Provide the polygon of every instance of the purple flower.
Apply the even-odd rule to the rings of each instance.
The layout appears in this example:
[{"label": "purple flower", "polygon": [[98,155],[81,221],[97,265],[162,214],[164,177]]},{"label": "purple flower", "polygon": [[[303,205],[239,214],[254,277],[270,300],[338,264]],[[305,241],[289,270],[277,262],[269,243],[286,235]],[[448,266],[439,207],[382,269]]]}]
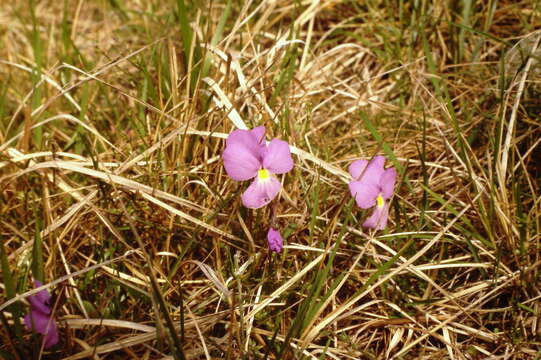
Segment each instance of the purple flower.
[{"label": "purple flower", "polygon": [[257,209],[266,205],[279,193],[282,183],[273,175],[287,173],[294,167],[288,143],[278,139],[272,139],[267,147],[265,140],[265,127],[261,126],[250,130],[236,130],[230,133],[226,141],[226,147],[222,155],[226,172],[233,180],[242,181],[256,178],[242,195],[242,202],[245,207]]},{"label": "purple flower", "polygon": [[282,249],[283,245],[283,239],[279,231],[276,230],[272,228],[270,228],[267,235],[268,244],[269,250],[274,251],[272,252],[280,253]]},{"label": "purple flower", "polygon": [[384,229],[388,220],[389,204],[387,201],[393,194],[397,174],[394,168],[384,169],[385,156],[376,156],[369,162],[366,160],[358,160],[353,162],[348,169],[353,179],[349,184],[349,188],[351,193],[355,198],[357,205],[363,209],[367,209],[376,206],[372,214],[363,224],[364,227],[380,230]]},{"label": "purple flower", "polygon": [[[44,335],[44,347],[49,348],[58,343],[59,337],[56,323],[51,313],[50,304],[51,296],[47,290],[42,290],[36,294],[28,297],[27,299],[30,304],[30,311],[24,318],[24,322],[28,329],[32,330]],[[43,285],[40,281],[34,280],[34,287],[36,288]]]}]

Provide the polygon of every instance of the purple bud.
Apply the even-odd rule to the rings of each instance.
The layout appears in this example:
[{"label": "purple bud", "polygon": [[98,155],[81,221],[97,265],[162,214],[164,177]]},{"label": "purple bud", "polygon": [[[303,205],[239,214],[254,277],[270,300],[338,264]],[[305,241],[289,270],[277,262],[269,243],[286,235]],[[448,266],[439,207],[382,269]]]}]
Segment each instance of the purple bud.
[{"label": "purple bud", "polygon": [[269,250],[274,251],[272,252],[280,253],[282,249],[283,245],[283,239],[279,231],[276,230],[272,228],[270,228],[267,235],[268,244]]}]

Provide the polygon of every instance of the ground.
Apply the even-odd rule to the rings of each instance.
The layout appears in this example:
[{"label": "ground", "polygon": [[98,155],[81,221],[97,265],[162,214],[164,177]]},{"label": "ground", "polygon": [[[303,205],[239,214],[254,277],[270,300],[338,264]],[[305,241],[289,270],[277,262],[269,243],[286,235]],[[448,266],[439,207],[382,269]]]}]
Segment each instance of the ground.
[{"label": "ground", "polygon": [[[540,142],[541,7],[536,1],[500,0],[476,1],[246,1],[31,0],[0,3],[0,289],[0,358],[11,359],[461,359],[535,359],[541,357],[541,180]],[[291,171],[277,175],[282,190],[269,204],[257,209],[246,208],[240,198],[252,180],[234,181],[225,169],[222,154],[231,131],[265,126],[265,140],[280,139],[289,143],[294,165]],[[384,155],[386,169],[396,169],[396,184],[385,204],[390,206],[389,219],[383,231],[362,226],[373,210],[360,208],[347,187],[353,180],[347,168],[358,159],[370,160]],[[45,349],[43,336],[24,325],[23,317],[33,309],[28,300],[44,288],[52,295],[49,318],[58,325],[59,343]],[[280,253],[268,249],[267,233],[272,226],[285,239]],[[33,280],[42,281],[44,287],[34,291]]]}]

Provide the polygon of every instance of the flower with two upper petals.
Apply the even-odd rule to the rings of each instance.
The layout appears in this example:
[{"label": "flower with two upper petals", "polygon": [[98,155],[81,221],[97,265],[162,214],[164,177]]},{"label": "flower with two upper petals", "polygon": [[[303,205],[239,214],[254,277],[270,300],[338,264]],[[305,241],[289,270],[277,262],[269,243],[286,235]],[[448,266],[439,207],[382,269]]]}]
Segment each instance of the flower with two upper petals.
[{"label": "flower with two upper petals", "polygon": [[226,141],[226,147],[222,155],[226,172],[232,179],[237,181],[254,180],[241,196],[242,204],[247,207],[256,209],[267,205],[273,198],[277,196],[281,188],[281,184],[275,175],[289,172],[294,167],[288,143],[278,139],[271,140],[267,146],[265,139],[265,126],[260,126],[250,130],[234,130],[228,137]]},{"label": "flower with two upper petals", "polygon": [[[24,318],[24,322],[28,329],[30,329],[44,335],[44,347],[49,348],[58,343],[59,337],[56,323],[52,315],[50,305],[51,296],[47,290],[42,290],[36,294],[28,297],[27,299],[30,304],[30,311]],[[41,287],[42,283],[36,280],[34,283],[34,287]]]},{"label": "flower with two upper petals", "polygon": [[389,211],[389,203],[387,200],[391,198],[393,194],[397,174],[394,168],[384,169],[385,156],[376,156],[369,162],[366,160],[359,160],[355,161],[350,165],[348,170],[353,179],[349,184],[349,188],[356,201],[357,205],[363,209],[367,209],[376,206],[372,214],[363,224],[364,227],[380,230],[384,229],[387,223]]}]

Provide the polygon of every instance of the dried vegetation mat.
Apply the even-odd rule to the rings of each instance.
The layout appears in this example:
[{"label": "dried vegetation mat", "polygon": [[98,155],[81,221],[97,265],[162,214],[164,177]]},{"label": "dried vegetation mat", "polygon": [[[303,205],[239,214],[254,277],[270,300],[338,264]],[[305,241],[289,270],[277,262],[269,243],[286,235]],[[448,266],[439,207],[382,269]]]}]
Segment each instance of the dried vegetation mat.
[{"label": "dried vegetation mat", "polygon": [[[540,7],[536,2],[508,0],[468,1],[242,1],[30,0],[0,3],[0,358],[9,359],[469,359],[533,359],[541,357],[541,117],[541,58]],[[248,184],[230,180],[220,159],[228,133],[235,129],[247,129],[265,125],[268,139],[281,138],[290,144],[295,166],[282,180],[280,197],[259,210],[243,208],[240,196]],[[356,159],[369,159],[378,154],[385,155],[399,175],[386,230],[376,231],[361,227],[367,212],[356,206],[348,190],[348,165]],[[51,310],[61,336],[57,345],[44,349],[41,336],[24,325],[30,298],[45,288],[52,294]],[[266,234],[270,225],[279,227],[286,242],[278,255],[267,250]],[[34,290],[32,279],[42,280],[43,286]]]}]

